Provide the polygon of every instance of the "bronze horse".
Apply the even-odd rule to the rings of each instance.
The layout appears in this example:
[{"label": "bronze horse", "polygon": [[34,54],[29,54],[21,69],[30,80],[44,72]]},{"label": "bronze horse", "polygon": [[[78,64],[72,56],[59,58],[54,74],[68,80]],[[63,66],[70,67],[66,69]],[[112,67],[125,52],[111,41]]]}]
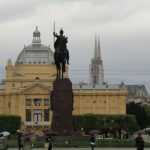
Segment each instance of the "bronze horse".
[{"label": "bronze horse", "polygon": [[61,28],[60,33],[60,35],[57,35],[54,31],[53,34],[56,38],[57,36],[57,38],[54,44],[55,51],[54,54],[54,59],[57,71],[57,78],[63,78],[63,74],[66,70],[65,65],[66,67],[66,63],[69,64],[69,52],[66,45],[68,41],[67,39],[68,39],[67,37],[63,36],[63,31]]}]

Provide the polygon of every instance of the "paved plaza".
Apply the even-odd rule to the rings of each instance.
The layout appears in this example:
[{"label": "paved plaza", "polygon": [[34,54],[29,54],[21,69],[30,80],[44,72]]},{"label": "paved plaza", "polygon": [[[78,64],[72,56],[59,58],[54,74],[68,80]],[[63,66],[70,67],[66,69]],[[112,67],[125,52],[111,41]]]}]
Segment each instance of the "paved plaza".
[{"label": "paved plaza", "polygon": [[[95,150],[136,150],[136,148],[95,148]],[[65,149],[72,150],[92,150],[89,148],[53,148],[53,150],[67,150]],[[47,150],[47,148],[36,148],[38,149],[34,148],[33,150]],[[150,150],[150,148],[146,148],[143,150]],[[19,150],[17,149],[10,149],[12,148],[8,149],[9,150]]]}]

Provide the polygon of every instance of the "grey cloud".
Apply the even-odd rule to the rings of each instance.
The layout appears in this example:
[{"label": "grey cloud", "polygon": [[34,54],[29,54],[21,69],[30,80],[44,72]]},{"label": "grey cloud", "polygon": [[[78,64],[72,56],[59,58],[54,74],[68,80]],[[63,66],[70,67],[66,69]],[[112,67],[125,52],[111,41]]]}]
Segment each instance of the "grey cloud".
[{"label": "grey cloud", "polygon": [[33,13],[36,13],[36,9],[41,7],[44,5],[51,6],[53,4],[58,5],[58,9],[63,9],[65,3],[66,7],[67,6],[65,11],[68,13],[69,20],[78,23],[82,23],[83,20],[89,24],[90,23],[96,23],[97,21],[106,22],[124,19],[136,11],[139,11],[139,9],[146,9],[148,4],[150,4],[150,2],[146,0],[145,0],[146,2],[141,4],[141,0],[136,0],[136,4],[135,5],[135,0],[121,0],[123,1],[117,0],[76,0],[78,1],[72,0],[32,0],[28,1],[20,0],[12,0],[14,1],[6,0],[2,0],[0,3],[0,22],[9,20],[14,20],[22,18],[30,17]]},{"label": "grey cloud", "polygon": [[36,11],[36,8],[41,6],[41,5],[49,3],[49,1],[47,0],[32,0],[28,1],[20,0],[12,0],[14,1],[6,0],[1,0],[0,3],[0,21],[1,23],[7,21],[12,21],[18,19],[20,19],[28,17]]},{"label": "grey cloud", "polygon": [[[70,70],[86,70],[86,74],[79,71],[74,72],[70,72],[71,79],[77,82],[85,79],[88,82],[89,77],[88,72],[90,61],[93,56],[94,44],[94,34],[96,33],[101,36],[101,49],[104,66],[104,70],[127,69],[139,69],[143,68],[145,69],[149,68],[150,61],[149,58],[150,54],[149,50],[150,46],[149,42],[150,36],[150,29],[149,31],[150,22],[148,18],[150,17],[150,1],[148,0],[125,0],[50,0],[32,0],[28,1],[16,0],[11,1],[5,0],[0,0],[0,22],[1,30],[1,35],[2,37],[0,47],[0,51],[3,56],[1,60],[1,64],[5,64],[8,57],[12,57],[14,61],[23,47],[23,44],[28,42],[31,43],[32,39],[32,33],[35,25],[39,25],[39,29],[41,32],[43,44],[48,43],[47,46],[51,42],[51,46],[53,49],[53,40],[52,35],[53,25],[53,20],[56,20],[56,30],[59,31],[60,27],[63,27],[65,33],[69,38],[68,45],[71,57]],[[133,78],[131,72],[128,76],[124,76],[120,73],[115,74],[114,78],[118,78],[123,80],[127,79],[128,80]],[[108,80],[112,79],[113,73],[109,74],[106,70],[105,75]],[[136,80],[149,80],[145,76],[140,77],[138,75]],[[14,19],[14,22],[9,22],[5,26],[1,23],[4,21],[10,21]],[[86,57],[79,58],[79,56],[84,56],[86,53]],[[19,22],[20,18],[24,20],[23,22]],[[20,24],[21,27],[17,28]],[[32,19],[28,19],[29,16]]]},{"label": "grey cloud", "polygon": [[81,1],[79,5],[79,3],[74,3],[74,6],[72,3],[72,10],[70,11],[71,15],[70,20],[77,24],[81,24],[82,25],[86,23],[86,26],[93,24],[104,23],[108,24],[110,22],[120,21],[125,20],[136,13],[143,10],[149,10],[148,4],[149,6],[150,2],[148,1],[145,3],[141,3],[141,1],[137,0],[136,2],[131,0],[130,1],[126,0],[118,1],[119,0],[116,0],[112,1],[107,2],[107,3],[103,1],[87,1],[85,2]]}]

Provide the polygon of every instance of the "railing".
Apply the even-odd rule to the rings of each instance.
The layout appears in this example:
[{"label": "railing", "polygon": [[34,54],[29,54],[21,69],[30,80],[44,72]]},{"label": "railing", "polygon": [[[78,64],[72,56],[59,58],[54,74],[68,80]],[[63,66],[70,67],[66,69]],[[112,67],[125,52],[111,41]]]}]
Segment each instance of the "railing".
[{"label": "railing", "polygon": [[25,122],[25,125],[28,126],[49,126],[50,125],[50,121],[45,121],[43,122]]}]

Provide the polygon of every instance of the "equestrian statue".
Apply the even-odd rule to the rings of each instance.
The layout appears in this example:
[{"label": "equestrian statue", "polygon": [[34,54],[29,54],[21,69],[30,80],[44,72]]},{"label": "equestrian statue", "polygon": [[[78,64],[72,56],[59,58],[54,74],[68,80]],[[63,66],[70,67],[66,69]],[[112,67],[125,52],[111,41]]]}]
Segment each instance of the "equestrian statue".
[{"label": "equestrian statue", "polygon": [[57,70],[57,78],[63,78],[63,74],[66,70],[65,65],[66,67],[66,62],[69,66],[69,52],[67,48],[67,46],[68,38],[63,35],[63,33],[64,33],[62,29],[60,30],[60,34],[59,36],[56,32],[55,34],[55,31],[53,32],[54,38],[55,40],[55,37],[57,38],[56,41],[54,40],[54,47],[55,51],[54,54],[54,59]]}]

